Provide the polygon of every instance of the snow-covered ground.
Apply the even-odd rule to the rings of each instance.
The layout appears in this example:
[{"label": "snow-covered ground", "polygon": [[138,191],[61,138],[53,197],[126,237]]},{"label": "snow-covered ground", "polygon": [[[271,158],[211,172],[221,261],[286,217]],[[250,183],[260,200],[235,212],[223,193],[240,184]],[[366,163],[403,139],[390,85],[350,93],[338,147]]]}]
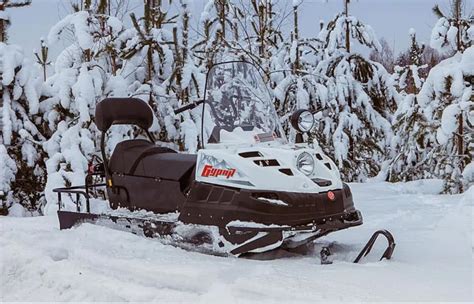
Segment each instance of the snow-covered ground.
[{"label": "snow-covered ground", "polygon": [[[350,230],[338,232],[318,241],[314,254],[265,261],[208,256],[163,245],[155,240],[150,240],[127,233],[87,224],[71,230],[59,231],[56,217],[15,218],[0,216],[0,238],[1,271],[0,294],[2,301],[99,301],[220,302],[278,302],[343,301],[423,301],[427,300],[448,301],[473,301],[473,222],[474,188],[462,195],[436,195],[439,184],[435,181],[421,181],[407,184],[372,183],[368,184],[352,184],[356,204],[364,216],[364,225]],[[376,258],[383,250],[382,245],[375,248],[372,256],[362,264],[352,264],[346,261],[352,260],[374,230],[385,227],[394,234],[397,244],[392,261],[376,262]],[[332,246],[335,262],[331,265],[320,265],[318,253],[321,245],[329,242],[337,242]]]}]

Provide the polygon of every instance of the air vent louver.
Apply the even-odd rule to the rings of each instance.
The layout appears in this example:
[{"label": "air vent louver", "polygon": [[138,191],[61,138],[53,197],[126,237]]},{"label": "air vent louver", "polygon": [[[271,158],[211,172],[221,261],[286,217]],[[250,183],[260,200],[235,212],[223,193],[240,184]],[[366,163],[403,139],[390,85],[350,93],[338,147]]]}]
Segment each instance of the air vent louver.
[{"label": "air vent louver", "polygon": [[263,157],[263,156],[260,152],[256,151],[248,151],[250,152],[245,152],[239,153],[239,157],[240,156],[244,158],[250,158]]},{"label": "air vent louver", "polygon": [[286,168],[279,169],[280,172],[289,176],[293,176],[294,175],[291,169],[287,168]]},{"label": "air vent louver", "polygon": [[311,180],[319,186],[322,187],[326,187],[332,185],[332,182],[329,180],[319,178],[315,178]]},{"label": "air vent louver", "polygon": [[253,162],[259,166],[263,167],[274,166],[280,166],[279,162],[275,159],[265,159],[261,160],[256,160]]}]

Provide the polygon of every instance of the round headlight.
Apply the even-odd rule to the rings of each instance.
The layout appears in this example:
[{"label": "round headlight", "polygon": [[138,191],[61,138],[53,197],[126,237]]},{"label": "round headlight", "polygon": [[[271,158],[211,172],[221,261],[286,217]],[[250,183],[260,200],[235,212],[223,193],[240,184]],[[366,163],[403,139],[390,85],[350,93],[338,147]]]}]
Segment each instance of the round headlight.
[{"label": "round headlight", "polygon": [[299,110],[295,112],[294,112],[291,117],[291,123],[294,128],[298,131],[304,133],[309,132],[312,128],[314,124],[314,119],[313,115],[310,111],[306,110]]},{"label": "round headlight", "polygon": [[296,164],[299,171],[303,173],[308,176],[312,174],[314,170],[315,166],[314,160],[310,153],[306,153],[308,152],[303,152],[298,156]]}]

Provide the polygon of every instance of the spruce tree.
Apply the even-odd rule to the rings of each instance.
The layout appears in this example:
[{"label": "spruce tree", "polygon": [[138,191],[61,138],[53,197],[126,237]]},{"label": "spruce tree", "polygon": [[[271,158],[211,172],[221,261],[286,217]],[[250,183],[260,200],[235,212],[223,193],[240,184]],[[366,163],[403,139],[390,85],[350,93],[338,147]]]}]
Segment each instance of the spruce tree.
[{"label": "spruce tree", "polygon": [[431,150],[435,143],[435,139],[433,135],[433,128],[428,122],[424,115],[423,110],[418,101],[417,96],[425,80],[424,77],[427,66],[424,62],[424,45],[420,45],[417,41],[416,37],[416,33],[414,29],[410,29],[409,34],[411,41],[410,47],[407,52],[409,55],[409,62],[402,66],[396,66],[394,76],[397,86],[401,92],[402,99],[395,113],[393,126],[395,135],[391,143],[392,153],[392,158],[388,166],[387,179],[392,182],[412,180],[431,177],[430,174],[431,159],[432,155]]},{"label": "spruce tree", "polygon": [[465,2],[461,0],[452,0],[450,15],[443,13],[437,5],[432,10],[439,19],[432,31],[431,40],[431,46],[441,52],[454,54],[453,56],[441,62],[431,70],[419,95],[420,103],[429,122],[436,131],[436,137],[437,143],[432,152],[436,162],[433,167],[433,174],[445,181],[445,192],[456,193],[464,190],[463,184],[469,184],[465,176],[470,174],[464,172],[472,161],[472,146],[468,143],[472,138],[472,124],[470,123],[472,114],[472,104],[470,100],[472,96],[472,76],[474,72],[470,67],[473,60],[473,48],[472,44],[474,37],[472,27],[472,16],[467,15],[463,10]]},{"label": "spruce tree", "polygon": [[2,166],[0,168],[0,214],[24,215],[28,212],[35,214],[44,204],[43,190],[45,182],[45,166],[43,160],[45,155],[42,149],[42,143],[44,142],[42,118],[39,114],[39,96],[42,82],[38,71],[31,60],[27,59],[20,47],[0,42],[0,121],[0,158]]},{"label": "spruce tree", "polygon": [[[108,96],[127,96],[127,86],[125,80],[119,75],[114,75],[121,63],[114,59],[114,54],[119,54],[118,38],[123,30],[123,25],[117,18],[103,14],[104,1],[98,2],[101,6],[96,6],[95,2],[86,1],[80,4],[84,10],[76,11],[68,15],[51,28],[48,37],[48,41],[51,46],[59,41],[67,41],[71,44],[63,50],[57,58],[54,65],[55,73],[47,79],[44,94],[46,98],[41,103],[50,133],[44,147],[48,154],[47,167],[47,180],[45,193],[48,203],[45,209],[46,213],[54,212],[57,208],[57,196],[53,194],[52,190],[57,187],[83,184],[89,160],[93,154],[97,153],[100,133],[93,122],[96,103]],[[128,129],[120,128],[109,134],[107,147],[111,148],[127,135]],[[70,200],[64,198],[63,203],[66,209],[75,207]],[[70,31],[72,35],[72,41],[64,38],[64,31]]]},{"label": "spruce tree", "polygon": [[320,33],[318,38],[322,41],[325,56],[318,64],[315,72],[325,78],[324,84],[327,89],[325,108],[314,131],[314,135],[326,153],[333,156],[346,180],[360,181],[378,174],[387,152],[392,135],[391,126],[391,120],[398,96],[390,76],[381,64],[371,61],[362,55],[352,52],[353,43],[356,42],[370,49],[380,49],[380,45],[372,28],[349,14],[349,1],[345,1],[344,11],[331,20]]}]

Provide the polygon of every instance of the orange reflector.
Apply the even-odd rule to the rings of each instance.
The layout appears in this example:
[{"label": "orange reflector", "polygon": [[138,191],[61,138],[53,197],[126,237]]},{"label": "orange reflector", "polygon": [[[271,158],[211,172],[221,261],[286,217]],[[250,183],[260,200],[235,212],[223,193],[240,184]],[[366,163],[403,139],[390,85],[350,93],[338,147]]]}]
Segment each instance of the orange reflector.
[{"label": "orange reflector", "polygon": [[109,179],[108,179],[107,183],[108,181],[108,186],[111,187],[112,187],[112,181],[113,180]]}]

